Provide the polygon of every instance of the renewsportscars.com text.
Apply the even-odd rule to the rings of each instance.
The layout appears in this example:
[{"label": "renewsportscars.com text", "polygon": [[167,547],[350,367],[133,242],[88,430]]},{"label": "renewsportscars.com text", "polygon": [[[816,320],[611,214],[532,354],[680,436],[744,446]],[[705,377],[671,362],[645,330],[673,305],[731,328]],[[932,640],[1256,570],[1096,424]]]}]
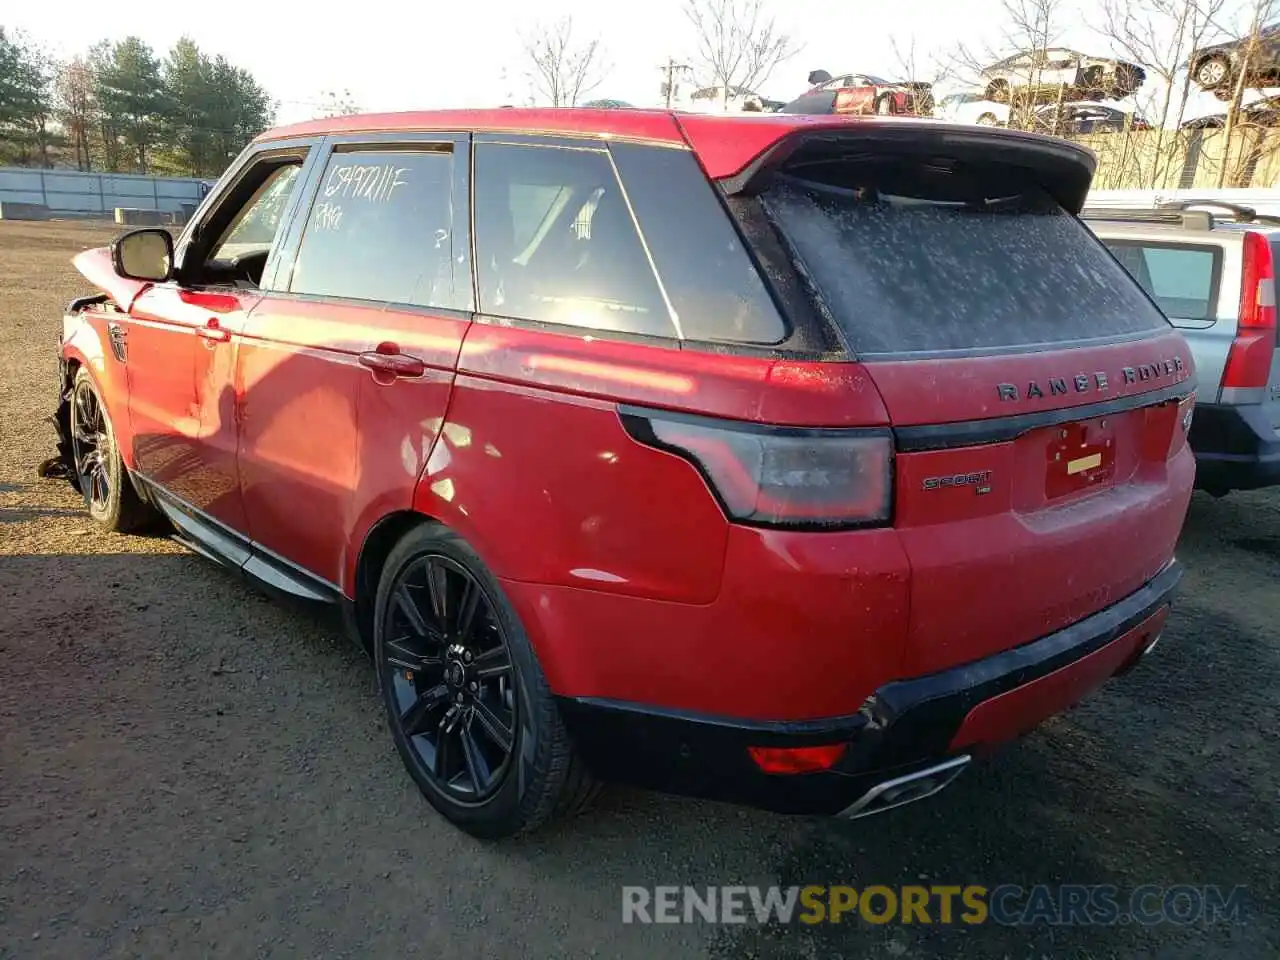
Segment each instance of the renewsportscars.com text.
[{"label": "renewsportscars.com text", "polygon": [[1203,924],[1244,922],[1245,887],[1143,885],[1126,891],[1116,885],[1039,885],[1028,887],[1007,884],[989,887],[979,885],[829,886],[813,885],[801,887],[715,886],[699,888],[688,886],[622,887],[622,918],[624,923],[774,923],[967,924],[1033,925]]}]

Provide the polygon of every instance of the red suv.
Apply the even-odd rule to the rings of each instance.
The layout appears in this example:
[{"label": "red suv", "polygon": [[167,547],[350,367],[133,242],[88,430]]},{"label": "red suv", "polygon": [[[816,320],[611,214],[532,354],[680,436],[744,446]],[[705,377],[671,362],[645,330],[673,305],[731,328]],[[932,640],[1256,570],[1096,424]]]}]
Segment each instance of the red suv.
[{"label": "red suv", "polygon": [[914,121],[768,115],[717,117],[646,111],[510,110],[341,117],[265,133],[236,160],[175,243],[164,230],[136,230],[74,261],[101,293],[72,303],[61,336],[60,453],[95,519],[119,531],[164,518],[184,544],[283,593],[336,607],[375,662],[395,744],[422,792],[448,819],[479,836],[511,836],[581,804],[601,779],[791,811],[862,816],[937,792],[988,745],[1018,735],[1130,666],[1157,641],[1180,570],[1172,555],[1192,490],[1193,366],[1184,340],[1076,215],[1091,183],[1093,155],[1062,140],[1005,130]]}]

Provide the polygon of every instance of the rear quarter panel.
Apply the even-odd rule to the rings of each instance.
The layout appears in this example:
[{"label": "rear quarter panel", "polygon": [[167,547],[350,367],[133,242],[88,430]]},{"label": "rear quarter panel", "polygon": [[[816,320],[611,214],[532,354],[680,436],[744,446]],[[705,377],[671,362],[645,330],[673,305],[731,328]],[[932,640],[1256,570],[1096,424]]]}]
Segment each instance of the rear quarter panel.
[{"label": "rear quarter panel", "polygon": [[854,365],[834,364],[819,378],[802,365],[763,358],[730,356],[475,323],[466,334],[447,417],[415,497],[415,510],[438,518],[466,537],[500,578],[573,587],[686,603],[710,603],[719,591],[729,527],[722,510],[698,470],[684,458],[637,444],[625,431],[617,410],[619,404],[687,411],[715,417],[781,424],[843,426],[883,424],[887,415],[868,376]]}]

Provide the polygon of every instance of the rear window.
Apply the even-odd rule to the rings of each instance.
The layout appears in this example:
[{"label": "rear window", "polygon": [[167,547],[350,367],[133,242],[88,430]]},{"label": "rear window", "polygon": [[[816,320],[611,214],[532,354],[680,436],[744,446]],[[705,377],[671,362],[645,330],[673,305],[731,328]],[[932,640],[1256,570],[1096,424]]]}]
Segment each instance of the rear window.
[{"label": "rear window", "polygon": [[1106,239],[1106,243],[1126,269],[1152,297],[1167,316],[1173,319],[1198,320],[1215,320],[1215,305],[1220,274],[1221,251],[1216,247],[1177,245],[1113,239]]},{"label": "rear window", "polygon": [[760,198],[819,300],[860,355],[1015,350],[1040,345],[1147,334],[1169,324],[1090,232],[1039,188],[1019,181],[1014,170],[971,166],[943,159],[927,162],[878,155],[802,166],[803,176],[780,174]]}]

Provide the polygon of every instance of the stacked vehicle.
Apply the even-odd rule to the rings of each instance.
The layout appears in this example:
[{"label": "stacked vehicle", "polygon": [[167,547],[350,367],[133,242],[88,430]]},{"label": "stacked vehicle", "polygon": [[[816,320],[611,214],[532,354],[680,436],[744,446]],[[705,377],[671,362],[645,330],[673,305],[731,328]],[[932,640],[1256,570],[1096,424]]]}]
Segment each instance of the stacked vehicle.
[{"label": "stacked vehicle", "polygon": [[931,116],[934,108],[932,84],[924,82],[887,80],[870,74],[846,73],[834,77],[825,70],[814,70],[808,77],[810,88],[798,98],[782,107],[780,112],[805,114],[890,115]]}]

